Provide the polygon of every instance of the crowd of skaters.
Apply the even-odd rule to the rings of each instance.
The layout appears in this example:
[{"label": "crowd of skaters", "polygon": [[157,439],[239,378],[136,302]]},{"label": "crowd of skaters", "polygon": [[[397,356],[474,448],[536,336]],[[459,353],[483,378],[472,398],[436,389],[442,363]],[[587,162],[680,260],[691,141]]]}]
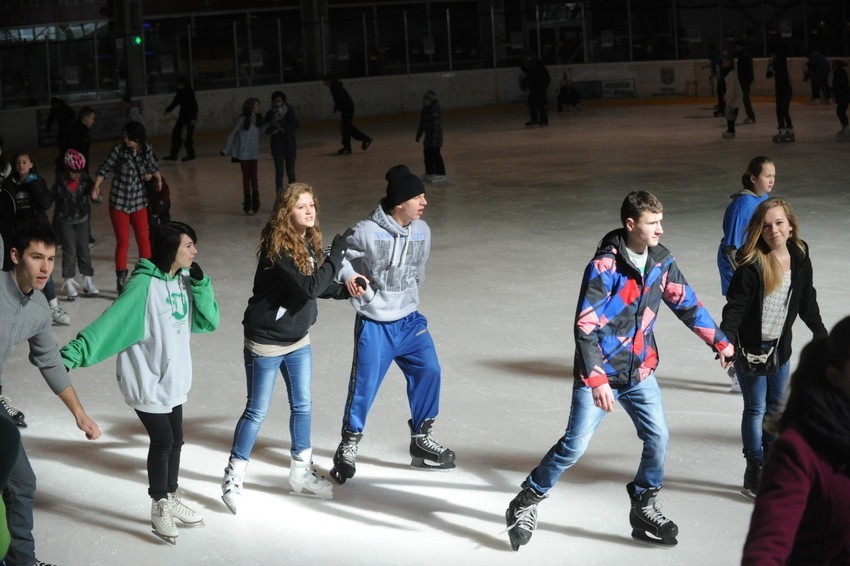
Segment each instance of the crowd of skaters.
[{"label": "crowd of skaters", "polygon": [[[745,382],[742,433],[746,463],[742,492],[760,502],[759,487],[768,467],[764,464],[775,435],[760,433],[767,410],[779,411],[789,372],[790,345],[782,338],[799,312],[818,340],[827,338],[818,312],[807,245],[799,239],[799,225],[787,200],[769,197],[776,169],[767,157],[745,171],[740,197],[755,195],[758,201],[735,221],[743,241],[722,244],[717,258],[722,275],[721,255],[741,269],[733,268],[722,322],[716,325],[678,271],[672,254],[659,244],[663,206],[653,195],[640,191],[628,194],[621,209],[622,227],[605,236],[586,272],[576,320],[576,376],[571,412],[581,413],[527,479],[505,513],[513,549],[528,543],[537,522],[537,507],[560,475],[580,457],[601,419],[618,401],[633,418],[646,447],[636,479],[627,486],[633,537],[657,544],[675,545],[678,528],[655,504],[662,484],[667,431],[654,371],[657,364],[651,325],[618,328],[639,347],[639,365],[622,365],[606,333],[593,311],[613,309],[605,319],[612,323],[639,304],[607,304],[591,297],[612,296],[603,285],[644,283],[654,308],[663,301],[718,354],[723,367],[733,365],[738,382]],[[241,440],[246,423],[253,422],[254,439],[265,414],[251,390],[269,385],[280,370],[290,395],[292,445],[291,486],[329,499],[333,486],[313,470],[308,418],[306,441],[295,422],[303,421],[305,380],[309,405],[309,326],[316,319],[300,321],[293,334],[279,334],[278,322],[287,327],[288,300],[306,301],[314,311],[316,298],[347,298],[355,308],[359,328],[341,442],[334,457],[333,478],[339,485],[354,476],[357,451],[368,411],[389,364],[396,361],[408,380],[411,405],[411,465],[454,468],[455,454],[430,435],[438,411],[440,370],[424,317],[418,311],[418,291],[430,245],[430,230],[421,218],[426,206],[424,181],[441,182],[446,174],[432,128],[440,125],[436,93],[425,92],[416,142],[424,135],[425,176],[416,176],[405,166],[392,167],[386,174],[386,196],[368,218],[335,240],[324,254],[316,209],[317,195],[310,185],[294,182],[294,150],[289,162],[282,152],[273,211],[262,233],[258,270],[246,315],[259,304],[280,314],[269,329],[245,326],[245,361],[248,396],[222,482],[222,500],[235,514],[253,440]],[[177,280],[192,307],[192,331],[213,331],[218,324],[212,283],[194,260],[197,237],[190,226],[166,221],[155,232],[150,228],[151,202],[164,187],[157,160],[142,123],[131,119],[92,182],[85,154],[70,146],[64,149],[55,184],[68,193],[76,182],[88,204],[98,202],[103,182],[113,172],[108,211],[116,234],[116,285],[119,295],[111,308],[60,352],[66,369],[93,364],[115,355],[138,384],[122,382],[122,391],[151,437],[148,468],[154,532],[171,543],[177,539],[174,519],[195,526],[204,520],[180,498],[177,482],[182,431],[182,407],[192,383],[189,368],[165,405],[153,408],[138,396],[147,386],[132,360],[146,355],[145,341],[131,335],[108,350],[97,337],[118,328],[107,321],[125,319],[128,311],[144,317],[151,307],[124,288],[147,288],[158,281]],[[272,94],[273,109],[264,116],[259,99],[247,100],[222,153],[232,154],[244,131],[257,138],[244,143],[257,148],[261,132],[273,137],[298,126],[282,92]],[[37,236],[3,235],[17,291],[30,298],[46,288],[51,277],[35,277],[23,260],[35,245],[43,262],[51,246],[63,249],[63,278],[68,282],[64,241]],[[82,286],[62,283],[65,294],[99,294],[81,256],[88,243],[83,230],[71,231],[71,250],[85,279]],[[833,376],[823,382],[847,398],[848,362],[837,349],[829,364],[797,371]],[[33,195],[50,194],[30,163],[16,156],[6,169],[14,184],[33,183]],[[241,169],[251,197],[246,213],[260,209],[254,202],[257,151],[232,158],[255,163]],[[775,367],[744,368],[743,348],[769,348]],[[762,543],[762,552],[824,552],[824,546],[787,543],[780,550],[751,534],[747,546]],[[64,401],[89,439],[100,435],[96,425],[85,414],[75,396]],[[820,472],[836,459],[823,454],[825,440],[802,433]],[[406,271],[367,272],[369,254],[388,254],[389,265],[406,263]],[[263,260],[289,274],[291,287],[263,283]],[[846,559],[840,548],[848,533],[834,525],[828,534],[834,558]],[[134,232],[140,260],[131,279],[127,265],[130,226]],[[814,530],[818,514],[802,505],[796,520]],[[33,223],[45,225],[48,204],[20,225],[24,235]],[[11,423],[25,427],[24,417],[3,397]],[[388,233],[399,249],[371,248]],[[770,319],[771,331],[743,324],[755,318]],[[59,395],[71,385],[54,377],[49,383]],[[779,265],[779,282],[766,276],[765,265]],[[849,490],[839,476],[836,487],[845,498]],[[754,530],[777,536],[754,521]],[[845,339],[837,326],[831,342]],[[8,566],[28,563],[7,557]],[[51,313],[52,299],[45,293],[44,301]],[[829,407],[841,415],[842,403]],[[846,501],[821,502],[822,508]],[[776,240],[768,225],[780,232]]]}]

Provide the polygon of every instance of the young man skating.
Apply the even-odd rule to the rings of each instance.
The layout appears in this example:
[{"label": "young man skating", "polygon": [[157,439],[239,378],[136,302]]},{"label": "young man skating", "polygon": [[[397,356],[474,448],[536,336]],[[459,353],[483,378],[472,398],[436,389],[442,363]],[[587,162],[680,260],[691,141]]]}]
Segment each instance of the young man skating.
[{"label": "young man skating", "polygon": [[720,355],[721,366],[731,363],[733,348],[682,275],[671,252],[658,243],[662,232],[662,204],[653,194],[637,190],[625,198],[620,211],[623,228],[610,232],[601,240],[595,255],[585,271],[578,302],[574,329],[576,345],[574,368],[574,383],[570,413],[565,433],[523,482],[521,491],[510,503],[505,515],[512,549],[527,544],[537,523],[537,508],[563,472],[579,460],[604,417],[614,409],[614,402],[618,401],[634,423],[643,447],[640,464],[633,481],[626,486],[631,503],[630,520],[633,538],[667,546],[675,546],[678,527],[661,513],[654,503],[663,483],[665,459],[669,435],[659,387],[655,375],[658,357],[653,328],[662,300],[683,323]]},{"label": "young man skating", "polygon": [[441,370],[425,317],[418,312],[419,286],[425,277],[425,266],[430,250],[430,228],[421,218],[427,204],[423,182],[404,165],[398,165],[388,170],[386,196],[366,220],[358,222],[348,240],[348,248],[338,278],[345,283],[356,311],[354,356],[342,426],[342,440],[335,454],[331,475],[340,484],[354,476],[358,442],[362,437],[368,413],[391,363],[395,361],[406,378],[411,417],[408,423],[411,433],[410,451],[412,467],[449,469],[454,467],[455,453],[431,438],[431,430],[439,408]]}]

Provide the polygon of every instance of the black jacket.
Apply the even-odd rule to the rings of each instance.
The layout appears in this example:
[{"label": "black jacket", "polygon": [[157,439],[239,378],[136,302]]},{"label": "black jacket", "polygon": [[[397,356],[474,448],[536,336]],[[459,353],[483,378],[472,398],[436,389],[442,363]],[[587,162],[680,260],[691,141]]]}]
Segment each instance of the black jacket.
[{"label": "black jacket", "polygon": [[[755,348],[760,346],[762,342],[761,330],[764,295],[764,287],[761,273],[756,264],[748,264],[738,268],[734,273],[727,294],[727,303],[724,308],[721,329],[736,345]],[[798,315],[813,333],[815,337],[826,336],[827,331],[822,321],[813,284],[813,272],[807,245],[803,242],[806,251],[801,250],[790,241],[787,245],[791,256],[791,292],[787,315],[779,342],[779,364],[785,363],[791,357],[792,327]]]},{"label": "black jacket", "polygon": [[344,286],[333,281],[339,269],[338,261],[328,257],[312,275],[303,274],[288,255],[282,256],[273,264],[263,255],[260,259],[255,273],[252,296],[244,313],[243,324],[245,337],[254,342],[262,344],[283,344],[296,342],[306,336],[310,328],[317,320],[317,298],[349,298]]},{"label": "black jacket", "polygon": [[179,105],[180,108],[178,117],[190,120],[196,120],[198,116],[198,104],[193,89],[187,85],[179,88],[175,96],[172,101],[166,109],[166,114]]},{"label": "black jacket", "polygon": [[334,112],[340,111],[338,112],[345,114],[354,112],[354,104],[352,98],[339,80],[335,79],[331,81],[329,88],[334,104]]}]

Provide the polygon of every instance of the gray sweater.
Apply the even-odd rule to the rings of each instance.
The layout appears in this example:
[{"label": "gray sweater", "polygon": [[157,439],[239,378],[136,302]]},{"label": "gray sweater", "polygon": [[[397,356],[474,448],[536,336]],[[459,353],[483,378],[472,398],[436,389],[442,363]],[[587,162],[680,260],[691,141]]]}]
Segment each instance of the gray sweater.
[{"label": "gray sweater", "polygon": [[[1,271],[0,276],[0,359],[0,377],[6,361],[13,348],[24,340],[28,340],[30,352],[29,361],[38,368],[51,390],[57,394],[71,386],[71,382],[60,356],[58,346],[51,332],[52,320],[51,312],[44,294],[36,290],[28,294],[22,293],[14,279],[13,272]],[[0,237],[0,257],[2,257],[4,245]]]}]

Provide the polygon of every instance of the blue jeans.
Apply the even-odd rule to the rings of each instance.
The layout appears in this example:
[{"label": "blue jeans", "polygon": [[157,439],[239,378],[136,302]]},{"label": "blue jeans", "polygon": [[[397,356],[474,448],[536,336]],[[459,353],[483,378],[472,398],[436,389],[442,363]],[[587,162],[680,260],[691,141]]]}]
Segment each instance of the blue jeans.
[{"label": "blue jeans", "polygon": [[[640,464],[634,479],[637,495],[650,488],[660,488],[663,482],[664,468],[669,437],[668,429],[663,408],[661,392],[654,375],[626,389],[613,389],[614,399],[618,401],[634,423],[638,437],[644,442]],[[591,388],[576,380],[573,391],[571,408],[566,430],[563,436],[547,453],[525,480],[523,487],[532,487],[540,493],[545,494],[556,484],[561,474],[576,463],[586,450],[593,435],[607,413],[594,405]]]},{"label": "blue jeans", "polygon": [[261,426],[267,414],[274,391],[278,368],[286,384],[290,409],[290,417],[291,453],[296,454],[311,447],[311,413],[312,409],[311,394],[312,352],[310,344],[285,355],[268,357],[256,355],[246,349],[243,351],[246,375],[247,391],[247,401],[245,409],[236,426],[231,456],[235,459],[248,461]]},{"label": "blue jeans", "polygon": [[763,421],[767,411],[773,413],[782,409],[785,391],[789,376],[790,360],[777,369],[776,374],[752,377],[742,375],[737,363],[736,368],[744,405],[741,427],[743,446],[744,458],[762,461],[766,452],[775,439],[774,435],[763,432]]}]

